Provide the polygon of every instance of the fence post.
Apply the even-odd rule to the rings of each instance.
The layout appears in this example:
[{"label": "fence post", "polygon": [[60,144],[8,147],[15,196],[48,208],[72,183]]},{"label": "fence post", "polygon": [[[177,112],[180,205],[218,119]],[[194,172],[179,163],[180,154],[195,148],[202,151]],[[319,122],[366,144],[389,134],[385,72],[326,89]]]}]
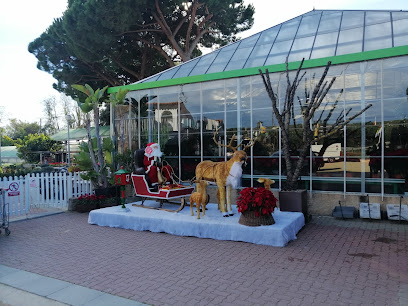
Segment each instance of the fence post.
[{"label": "fence post", "polygon": [[68,173],[67,180],[67,201],[69,201],[69,199],[73,197],[73,188],[72,181],[73,175],[72,173]]},{"label": "fence post", "polygon": [[30,174],[26,174],[24,177],[24,183],[25,181],[24,188],[24,197],[25,205],[27,210],[27,214],[31,209],[30,196]]}]

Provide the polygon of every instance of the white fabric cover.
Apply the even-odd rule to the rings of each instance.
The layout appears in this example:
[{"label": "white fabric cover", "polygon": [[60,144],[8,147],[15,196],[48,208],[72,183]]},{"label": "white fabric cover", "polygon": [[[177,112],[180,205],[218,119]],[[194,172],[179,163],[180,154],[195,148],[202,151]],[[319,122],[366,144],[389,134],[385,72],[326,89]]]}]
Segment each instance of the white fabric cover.
[{"label": "white fabric cover", "polygon": [[[200,214],[201,219],[197,219],[196,211],[194,207],[194,216],[191,216],[189,205],[178,213],[136,207],[129,204],[125,204],[129,211],[123,211],[119,206],[100,209],[91,211],[88,218],[88,223],[103,226],[115,227],[140,231],[163,232],[170,234],[182,236],[193,236],[201,238],[209,238],[220,240],[242,241],[257,244],[283,247],[291,240],[295,240],[298,232],[305,224],[305,220],[303,214],[299,212],[282,212],[277,208],[273,214],[276,223],[274,225],[254,227],[245,226],[238,223],[239,217],[236,206],[233,207],[234,216],[224,218],[217,208],[217,205],[209,203],[204,217]],[[158,203],[151,200],[145,200],[145,206],[158,207]],[[163,208],[175,209],[179,206],[164,203]],[[141,204],[140,201],[134,204]]]}]

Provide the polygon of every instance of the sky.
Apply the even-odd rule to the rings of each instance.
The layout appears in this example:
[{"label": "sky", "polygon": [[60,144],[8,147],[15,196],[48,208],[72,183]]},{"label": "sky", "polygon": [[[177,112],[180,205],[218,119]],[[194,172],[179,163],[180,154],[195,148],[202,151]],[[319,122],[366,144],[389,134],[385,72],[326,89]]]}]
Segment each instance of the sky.
[{"label": "sky", "polygon": [[[37,62],[36,57],[28,52],[28,44],[41,35],[52,23],[55,18],[61,17],[67,6],[67,0],[15,0],[11,1],[3,0],[0,4],[0,78],[1,90],[0,111],[3,115],[0,122],[0,126],[4,127],[8,124],[8,120],[13,118],[30,123],[35,122],[40,123],[41,118],[45,119],[42,101],[54,95],[59,100],[60,94],[51,87],[55,80],[51,75],[36,68]],[[402,0],[300,0],[282,1],[253,0],[243,0],[247,4],[251,3],[255,6],[254,27],[238,36],[242,38],[246,37],[305,13],[314,9],[363,9],[408,10],[408,0]],[[61,121],[63,117],[61,113]]]}]

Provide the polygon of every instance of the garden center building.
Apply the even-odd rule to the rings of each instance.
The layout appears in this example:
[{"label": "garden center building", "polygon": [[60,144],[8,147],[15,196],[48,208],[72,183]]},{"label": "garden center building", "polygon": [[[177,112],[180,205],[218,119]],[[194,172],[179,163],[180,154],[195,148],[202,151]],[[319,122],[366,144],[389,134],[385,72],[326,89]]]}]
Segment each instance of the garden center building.
[{"label": "garden center building", "polygon": [[[285,166],[280,156],[280,131],[272,110],[272,105],[257,69],[268,68],[272,83],[280,101],[285,97],[286,78],[285,65],[286,57],[290,64],[304,59],[305,80],[299,88],[299,98],[304,97],[304,87],[314,82],[313,76],[320,77],[328,61],[333,62],[326,79],[337,78],[325,99],[324,107],[329,110],[337,103],[329,122],[346,113],[349,118],[369,104],[373,104],[371,108],[356,118],[340,132],[329,137],[330,146],[321,153],[322,142],[314,144],[302,174],[300,187],[313,191],[335,191],[341,193],[365,193],[381,195],[408,193],[407,177],[408,170],[408,11],[354,11],[314,10],[297,17],[133,84],[123,87],[131,90],[127,96],[132,99],[132,105],[117,108],[114,117],[119,150],[143,148],[150,142],[159,142],[167,160],[182,179],[192,179],[196,164],[204,159],[223,160],[227,158],[225,150],[216,145],[213,140],[214,131],[218,128],[217,142],[228,144],[233,133],[245,141],[250,135],[258,135],[258,141],[249,153],[248,165],[244,168],[242,186],[256,185],[256,179],[260,177],[273,177],[276,181],[272,188],[279,189],[285,179]],[[110,92],[116,91],[119,87],[113,87]],[[317,125],[315,132],[320,133]]]}]

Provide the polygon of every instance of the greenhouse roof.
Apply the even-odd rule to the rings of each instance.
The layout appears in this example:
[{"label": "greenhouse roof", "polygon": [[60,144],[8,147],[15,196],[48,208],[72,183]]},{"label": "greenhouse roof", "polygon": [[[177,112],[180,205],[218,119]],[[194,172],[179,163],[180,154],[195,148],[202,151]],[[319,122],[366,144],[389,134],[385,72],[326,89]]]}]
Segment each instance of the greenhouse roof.
[{"label": "greenhouse roof", "polygon": [[2,146],[1,149],[1,157],[4,158],[17,157],[17,152],[18,154],[17,147],[15,146]]},{"label": "greenhouse roof", "polygon": [[[87,132],[85,128],[79,128],[77,129],[70,129],[70,136],[69,138],[72,140],[82,140],[87,138]],[[66,141],[68,137],[68,131],[69,130],[61,130],[55,134],[50,136],[52,140],[61,141]],[[110,126],[100,126],[100,136],[103,137],[109,137],[110,135]],[[95,138],[95,128],[91,126],[91,136]]]},{"label": "greenhouse roof", "polygon": [[[157,87],[193,82],[219,79],[227,77],[248,75],[258,73],[256,67],[268,67],[280,65],[285,62],[287,57],[289,63],[298,62],[305,58],[306,62],[310,61],[309,67],[324,65],[334,57],[341,62],[353,61],[401,55],[406,53],[408,42],[408,11],[360,10],[314,10],[209,53],[196,58],[125,87],[131,89],[137,89]],[[284,65],[275,70],[284,70]],[[156,82],[156,86],[146,84]],[[117,91],[114,86],[109,91]],[[241,71],[250,71],[245,74]]]}]

